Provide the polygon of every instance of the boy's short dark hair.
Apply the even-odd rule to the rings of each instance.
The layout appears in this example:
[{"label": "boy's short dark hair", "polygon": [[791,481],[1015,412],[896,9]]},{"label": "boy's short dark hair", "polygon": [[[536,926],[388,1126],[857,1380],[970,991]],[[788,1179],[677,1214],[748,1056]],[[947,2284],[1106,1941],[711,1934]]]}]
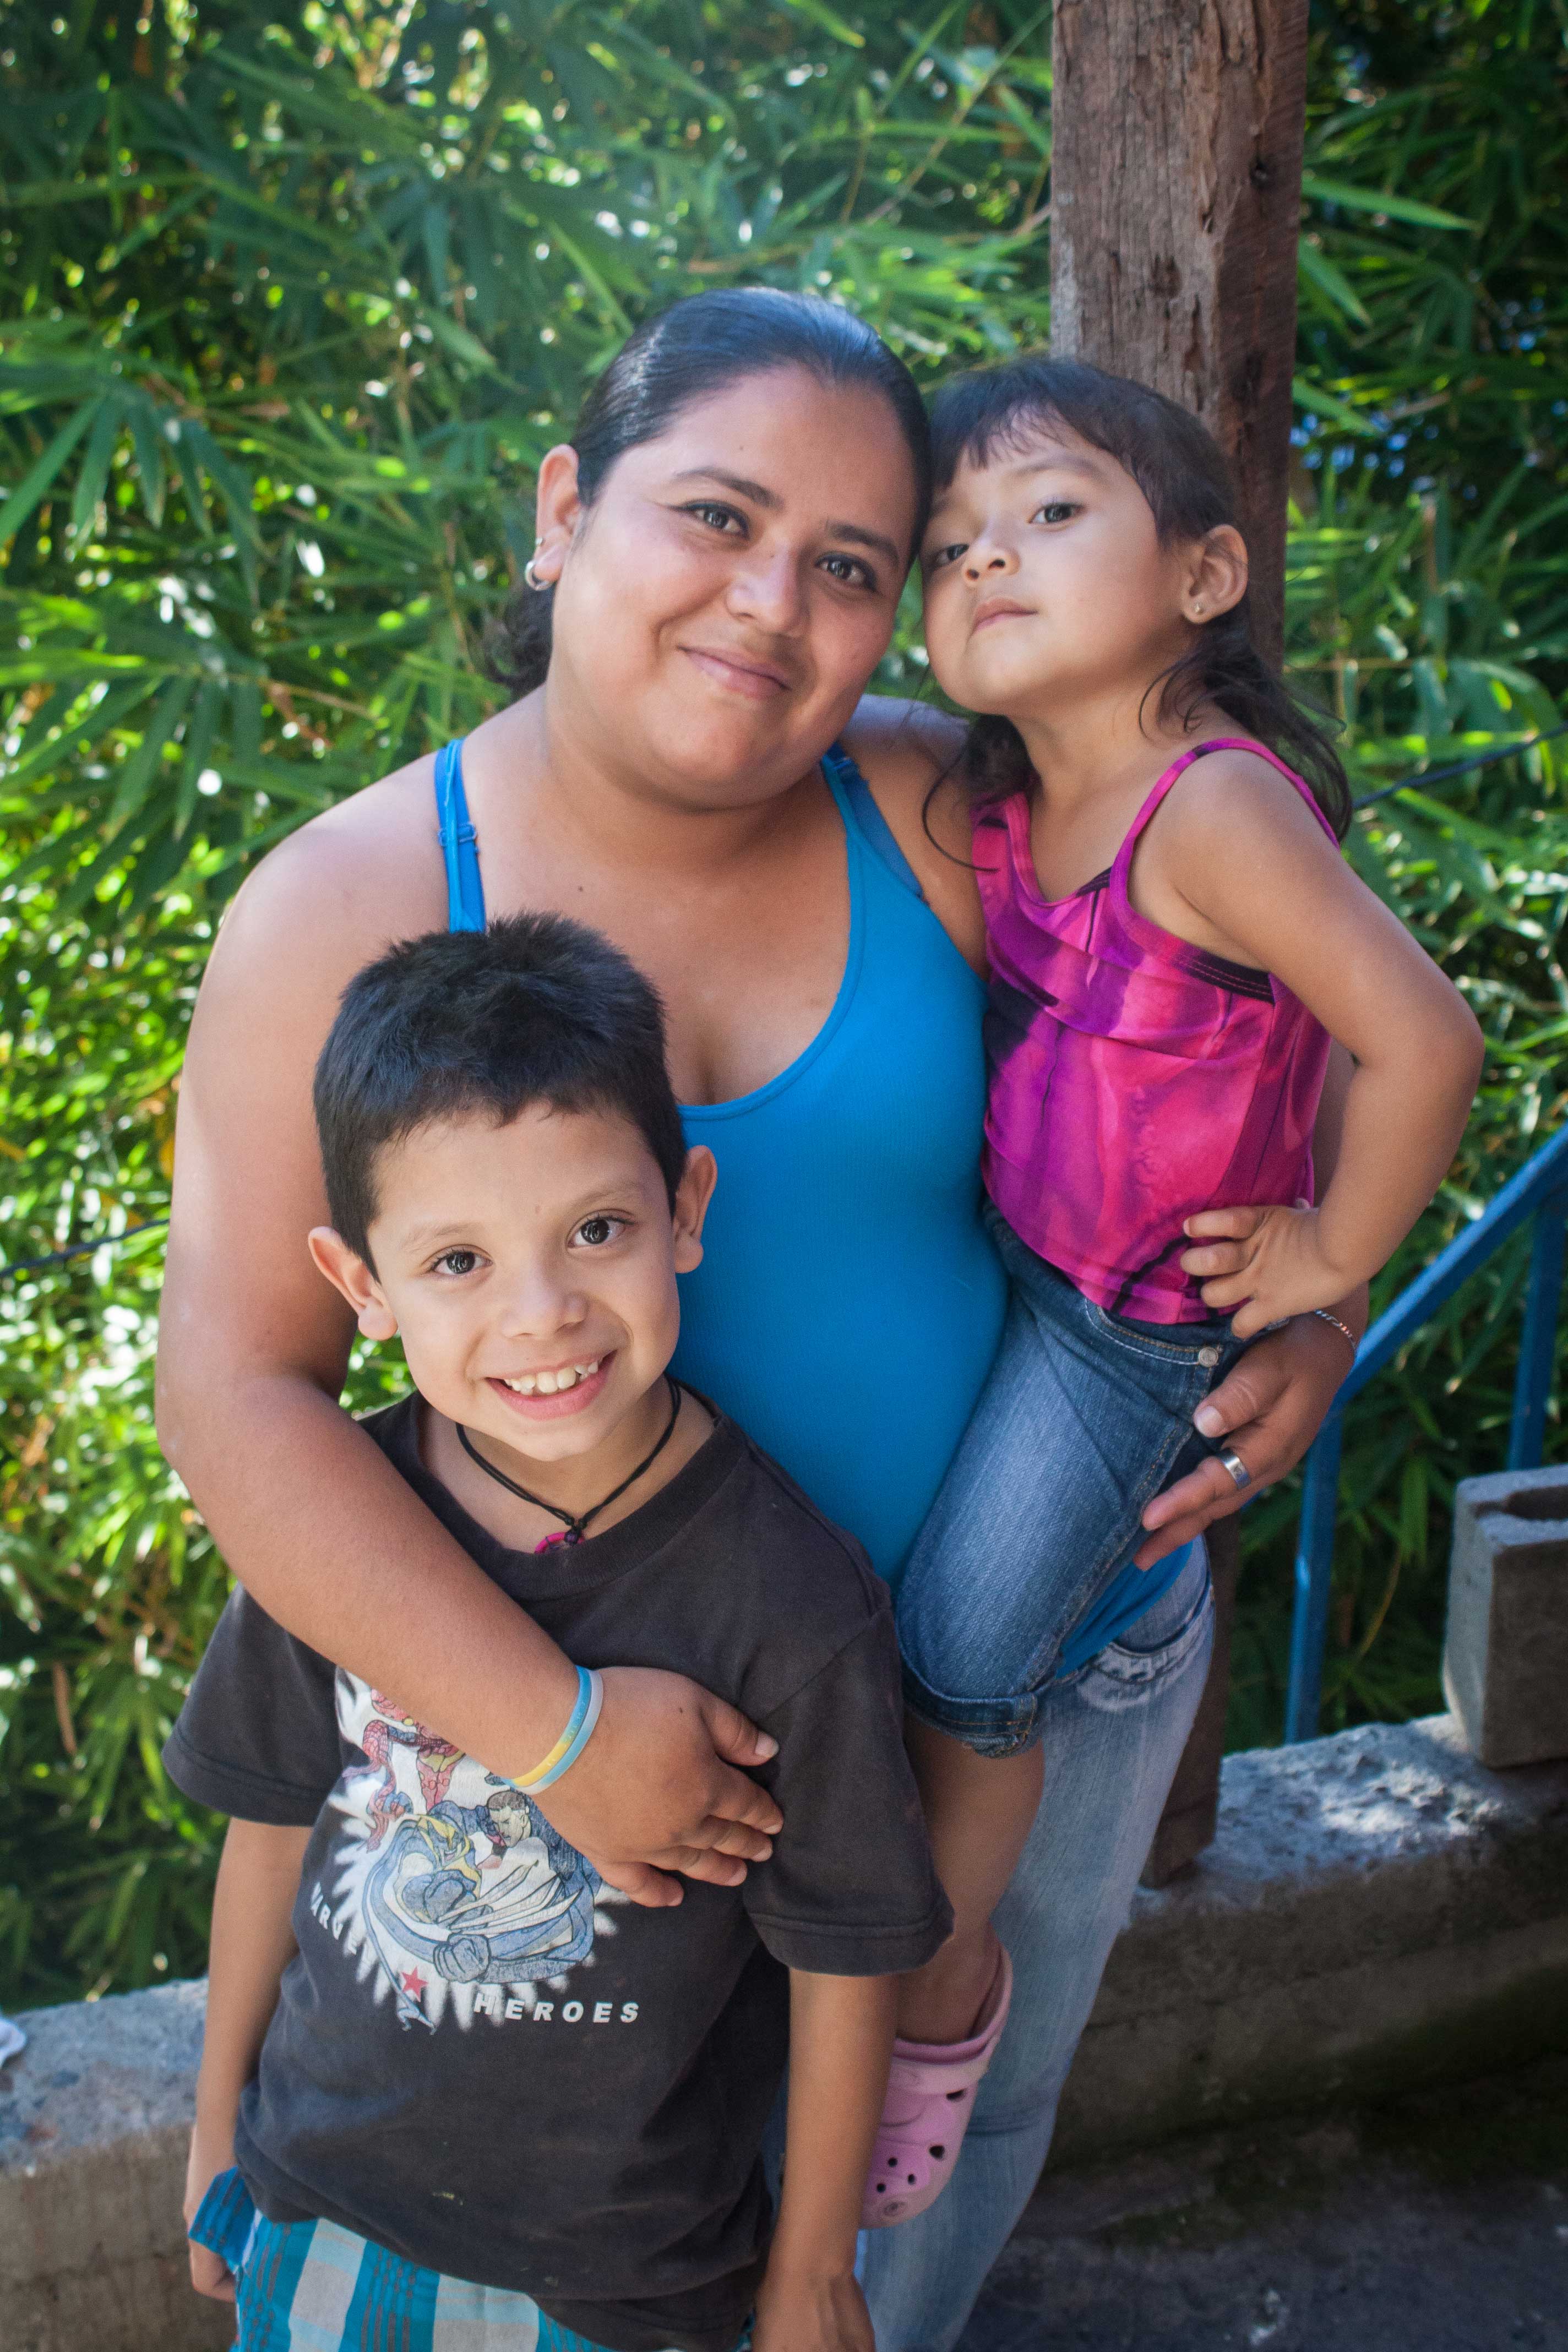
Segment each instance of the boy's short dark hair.
[{"label": "boy's short dark hair", "polygon": [[437,931],[397,944],[351,980],[316,1066],[312,1098],[334,1230],[370,1265],[368,1229],[377,1213],[376,1161],[384,1149],[432,1121],[477,1114],[505,1125],[532,1104],[561,1111],[618,1113],[638,1129],[659,1168],[672,1205],[688,1151],[666,1065],[663,1010],[656,989],[612,943],[586,927],[556,914],[528,914],[492,920],[483,931]]}]

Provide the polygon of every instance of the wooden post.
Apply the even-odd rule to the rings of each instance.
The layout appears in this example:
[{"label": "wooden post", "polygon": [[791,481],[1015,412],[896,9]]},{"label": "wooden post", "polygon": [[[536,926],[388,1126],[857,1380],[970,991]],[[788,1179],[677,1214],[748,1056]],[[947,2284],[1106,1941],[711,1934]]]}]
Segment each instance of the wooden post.
[{"label": "wooden post", "polygon": [[[1296,262],[1304,125],[1308,0],[1058,0],[1054,15],[1051,204],[1052,348],[1148,383],[1196,412],[1215,432],[1236,468],[1249,551],[1256,632],[1265,656],[1278,659],[1282,646],[1284,561],[1296,309]],[[1213,1837],[1223,1743],[1237,1556],[1234,1518],[1211,1535],[1217,1619],[1214,1667],[1145,1871],[1145,1883],[1160,1885],[1193,1861]]]},{"label": "wooden post", "polygon": [[1260,646],[1277,659],[1281,641],[1288,457],[1296,315],[1296,263],[1305,102],[1307,0],[1058,0],[1054,13],[1051,191],[1052,349],[1143,380],[1199,414],[1229,454],[1239,482]]}]

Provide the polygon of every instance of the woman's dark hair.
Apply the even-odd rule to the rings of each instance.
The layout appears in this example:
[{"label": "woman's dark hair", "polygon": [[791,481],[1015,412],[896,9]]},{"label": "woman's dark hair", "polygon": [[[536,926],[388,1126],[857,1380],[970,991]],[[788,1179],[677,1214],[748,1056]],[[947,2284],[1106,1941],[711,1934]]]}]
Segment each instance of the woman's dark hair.
[{"label": "woman's dark hair", "polygon": [[347,987],[314,1071],[314,1108],[331,1225],[374,1271],[367,1230],[378,1215],[377,1165],[384,1150],[430,1122],[464,1117],[509,1123],[532,1104],[566,1113],[598,1111],[623,1117],[639,1130],[659,1168],[672,1208],[688,1154],[680,1116],[667,1070],[662,1005],[654,986],[602,935],[563,916],[537,913],[494,919],[483,931],[436,931],[398,944],[360,971]]},{"label": "woman's dark hair", "polygon": [[[931,479],[929,432],[923,404],[910,372],[870,326],[850,310],[819,297],[765,288],[710,290],[679,301],[638,328],[606,366],[584,402],[571,439],[578,457],[580,493],[590,505],[614,465],[626,451],[665,434],[687,408],[750,378],[790,368],[803,368],[826,385],[861,385],[884,398],[907,447],[916,483],[916,515],[911,553],[923,534]],[[542,683],[550,660],[552,590],[532,591],[524,584],[516,589],[487,648],[489,674],[520,696]]]},{"label": "woman's dark hair", "polygon": [[[932,404],[933,477],[937,490],[948,488],[962,462],[986,463],[994,450],[1024,447],[1039,426],[1058,425],[1115,459],[1134,478],[1148,502],[1162,543],[1197,541],[1216,526],[1238,522],[1238,501],[1226,458],[1207,429],[1184,407],[1152,389],[1079,361],[1049,359],[1042,354],[957,376],[939,389]],[[1201,627],[1195,646],[1161,678],[1160,716],[1191,726],[1198,704],[1211,700],[1301,772],[1339,838],[1349,829],[1350,789],[1325,717],[1300,705],[1255,647],[1247,593],[1236,606]],[[1021,735],[1005,718],[983,715],[972,720],[959,771],[976,798],[996,799],[1029,785],[1033,772]]]}]

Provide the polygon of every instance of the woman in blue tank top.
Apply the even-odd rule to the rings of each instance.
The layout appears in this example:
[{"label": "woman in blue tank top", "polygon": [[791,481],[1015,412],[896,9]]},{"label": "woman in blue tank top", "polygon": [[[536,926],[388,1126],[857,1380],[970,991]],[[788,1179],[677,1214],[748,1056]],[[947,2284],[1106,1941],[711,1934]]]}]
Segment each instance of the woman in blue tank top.
[{"label": "woman in blue tank top", "polygon": [[[853,760],[835,746],[821,765],[844,831],[850,919],[843,976],[823,1026],[781,1073],[733,1100],[682,1107],[689,1141],[713,1149],[721,1177],[705,1227],[703,1265],[683,1281],[679,1375],[719,1402],[833,1517],[860,1536],[881,1575],[896,1580],[995,1353],[1006,1297],[1000,1263],[978,1217],[977,1140],[985,1089],[979,1025],[984,990],[924,903],[917,882]],[[473,828],[468,821],[460,743],[450,744],[437,760],[436,808],[448,872],[448,920],[453,928],[482,928],[486,898]],[[858,1407],[868,1396],[868,1370],[876,1394],[872,1425]]]},{"label": "woman in blue tank top", "polygon": [[[524,1773],[554,1741],[576,1688],[572,1665],[468,1561],[337,1405],[352,1332],[308,1265],[302,1236],[324,1214],[309,1098],[312,1064],[344,982],[390,940],[526,906],[554,906],[607,931],[660,985],[691,1136],[712,1145],[721,1170],[702,1268],[686,1282],[680,1370],[725,1405],[895,1576],[987,1372],[1003,1318],[1003,1278],[979,1225],[981,953],[962,821],[934,782],[946,753],[942,721],[858,698],[888,644],[929,478],[920,400],[905,371],[871,332],[836,305],[757,290],[698,297],[643,329],[599,380],[574,439],[541,468],[537,546],[502,668],[518,698],[437,761],[419,761],[307,825],[258,867],[226,919],[198,1003],[182,1094],[161,1370],[160,1433],[239,1577],[278,1620],[505,1774]],[[1061,2082],[1150,1842],[1203,1685],[1211,1631],[1202,1548],[1171,1584],[1133,1586],[1047,1707],[1047,1805],[999,1921],[1016,1964],[1015,2011],[949,2191],[927,2215],[871,2242],[866,2281],[880,2352],[944,2352],[1039,2173]],[[758,1759],[752,1727],[679,1678],[610,1671],[599,1730],[549,1801],[557,1829],[638,1900],[673,1899],[669,1870],[731,1882],[778,1819],[761,1788],[730,1768]],[[1260,1342],[1215,1402],[1259,1486],[1303,1452],[1338,1382],[1338,1340],[1317,1326]],[[1172,1549],[1229,1502],[1195,1473],[1163,1533]]]}]

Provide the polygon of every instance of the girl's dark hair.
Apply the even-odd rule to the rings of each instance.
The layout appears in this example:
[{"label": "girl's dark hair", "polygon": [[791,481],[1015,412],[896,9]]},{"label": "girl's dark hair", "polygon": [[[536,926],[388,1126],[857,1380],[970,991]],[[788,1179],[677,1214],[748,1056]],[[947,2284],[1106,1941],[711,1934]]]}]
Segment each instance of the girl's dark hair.
[{"label": "girl's dark hair", "polygon": [[[580,495],[591,505],[613,466],[627,450],[659,437],[690,406],[750,378],[794,367],[805,369],[826,385],[863,385],[886,400],[909,453],[918,494],[911,555],[923,534],[931,482],[930,439],[923,402],[909,371],[872,328],[848,310],[819,297],[764,288],[712,290],[684,299],[640,326],[606,366],[585,400],[570,440],[578,456]],[[513,593],[487,649],[489,673],[519,696],[542,684],[550,663],[552,591],[521,585]]]},{"label": "girl's dark hair", "polygon": [[[931,408],[934,485],[947,488],[963,461],[985,464],[995,449],[1022,448],[1041,425],[1058,425],[1114,458],[1134,478],[1149,503],[1162,543],[1196,541],[1219,525],[1237,523],[1238,504],[1226,459],[1205,427],[1181,405],[1148,387],[1083,362],[1041,355],[958,376],[939,389]],[[1339,838],[1347,831],[1352,814],[1349,785],[1325,717],[1300,704],[1255,647],[1247,593],[1235,607],[1200,628],[1196,645],[1161,678],[1160,717],[1191,726],[1198,704],[1211,700],[1301,772]],[[973,719],[958,771],[976,797],[992,800],[1028,786],[1033,772],[1021,735],[1007,719],[983,715]]]}]

